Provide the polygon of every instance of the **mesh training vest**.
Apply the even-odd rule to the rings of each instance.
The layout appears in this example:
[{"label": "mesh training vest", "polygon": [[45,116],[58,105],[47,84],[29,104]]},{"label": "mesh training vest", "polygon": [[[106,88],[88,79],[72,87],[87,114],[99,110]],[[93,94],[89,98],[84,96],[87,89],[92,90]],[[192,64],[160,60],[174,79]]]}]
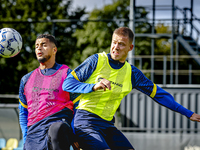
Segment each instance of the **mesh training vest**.
[{"label": "mesh training vest", "polygon": [[98,56],[98,61],[96,69],[85,83],[94,83],[94,84],[98,82],[102,79],[104,78],[110,81],[111,83],[111,90],[106,89],[106,91],[102,90],[98,90],[90,93],[82,94],[82,96],[80,100],[79,104],[80,105],[76,108],[86,110],[95,114],[106,120],[110,121],[112,120],[115,113],[120,104],[121,100],[132,90],[131,75],[132,71],[131,66],[129,63],[125,62],[124,66],[122,68],[118,69],[114,69],[109,65],[109,61],[107,56],[106,53],[99,53]]},{"label": "mesh training vest", "polygon": [[73,103],[70,99],[69,93],[62,90],[62,84],[67,75],[68,66],[64,65],[63,65],[52,75],[46,76],[41,73],[39,68],[35,69],[28,80],[25,86],[24,91],[25,96],[26,96],[28,108],[28,126],[32,125],[48,116],[49,116],[67,107],[72,110],[73,110]]}]

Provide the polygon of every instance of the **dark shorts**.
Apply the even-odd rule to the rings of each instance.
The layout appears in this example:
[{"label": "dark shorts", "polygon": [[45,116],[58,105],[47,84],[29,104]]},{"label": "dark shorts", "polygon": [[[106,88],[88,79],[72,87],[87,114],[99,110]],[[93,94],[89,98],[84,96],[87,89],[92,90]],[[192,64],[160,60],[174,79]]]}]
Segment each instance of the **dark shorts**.
[{"label": "dark shorts", "polygon": [[74,119],[74,125],[73,129],[75,133],[78,140],[79,144],[82,149],[91,150],[102,150],[106,149],[119,150],[124,150],[133,149],[132,145],[130,143],[127,139],[114,125],[114,121],[107,121],[94,114],[84,110],[77,110]]},{"label": "dark shorts", "polygon": [[70,125],[73,117],[73,113],[70,109],[66,108],[57,113],[50,116],[36,123],[28,128],[26,140],[24,146],[24,150],[33,150],[31,149],[38,150],[50,150],[48,145],[52,143],[51,142],[49,139],[48,134],[49,128],[53,123],[58,122],[66,122]]}]

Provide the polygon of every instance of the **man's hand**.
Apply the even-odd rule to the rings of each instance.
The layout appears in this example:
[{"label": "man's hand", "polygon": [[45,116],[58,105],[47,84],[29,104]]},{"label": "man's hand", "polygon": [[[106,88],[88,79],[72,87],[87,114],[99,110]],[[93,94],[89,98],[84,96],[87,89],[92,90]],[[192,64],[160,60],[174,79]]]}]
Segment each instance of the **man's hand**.
[{"label": "man's hand", "polygon": [[200,115],[199,115],[195,113],[193,113],[193,114],[190,118],[191,121],[195,121],[200,122]]},{"label": "man's hand", "polygon": [[104,89],[105,92],[107,87],[110,91],[111,89],[111,85],[109,80],[103,79],[101,81],[96,84],[93,88],[93,91],[98,91],[96,90]]}]

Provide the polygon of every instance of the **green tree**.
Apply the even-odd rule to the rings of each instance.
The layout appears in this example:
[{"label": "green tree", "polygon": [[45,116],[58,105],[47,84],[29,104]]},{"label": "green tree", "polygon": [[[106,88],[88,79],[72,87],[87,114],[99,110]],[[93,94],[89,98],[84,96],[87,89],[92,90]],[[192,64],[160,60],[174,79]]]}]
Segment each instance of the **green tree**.
[{"label": "green tree", "polygon": [[[167,38],[158,38],[160,39],[156,39],[156,43],[155,52],[154,50],[155,55],[170,55],[171,45],[171,41]],[[172,31],[171,30],[169,26],[165,26],[164,23],[158,23],[155,28],[157,34],[161,33],[161,34],[165,33],[167,34],[171,34]]]},{"label": "green tree", "polygon": [[22,76],[28,72],[36,68],[39,64],[35,58],[34,47],[35,40],[38,35],[44,33],[54,34],[58,42],[59,47],[58,48],[57,58],[57,62],[67,64],[72,68],[77,54],[76,43],[76,38],[71,36],[77,28],[82,28],[82,23],[70,21],[66,22],[56,22],[52,20],[59,19],[75,19],[79,20],[85,13],[85,8],[78,8],[72,11],[71,7],[73,0],[66,1],[60,0],[52,0],[48,1],[44,0],[1,0],[0,7],[0,28],[10,27],[16,29],[21,35],[23,39],[23,46],[21,52],[16,56],[12,58],[0,58],[0,73],[1,71],[0,78],[1,76],[0,85],[0,94],[18,94],[19,83]]},{"label": "green tree", "polygon": [[[77,58],[82,61],[81,62],[87,58],[89,56],[95,53],[102,52],[102,51],[109,52],[112,36],[113,30],[121,26],[129,26],[129,7],[130,1],[124,0],[114,0],[112,4],[104,6],[102,9],[95,9],[87,15],[90,22],[86,22],[83,27],[83,29],[77,29],[73,36],[77,38],[77,47],[81,53],[80,58]],[[137,55],[140,54],[146,54],[149,52],[146,50],[150,48],[149,39],[148,41],[141,38],[137,38],[135,44],[136,45],[140,45],[135,48],[135,50]],[[151,31],[151,26],[147,23],[137,23],[136,26],[136,32],[143,33],[147,33]],[[136,19],[141,18],[145,18],[147,17],[147,13],[144,8],[140,7],[138,7],[136,11]],[[96,21],[94,20],[98,20],[98,22]]]}]

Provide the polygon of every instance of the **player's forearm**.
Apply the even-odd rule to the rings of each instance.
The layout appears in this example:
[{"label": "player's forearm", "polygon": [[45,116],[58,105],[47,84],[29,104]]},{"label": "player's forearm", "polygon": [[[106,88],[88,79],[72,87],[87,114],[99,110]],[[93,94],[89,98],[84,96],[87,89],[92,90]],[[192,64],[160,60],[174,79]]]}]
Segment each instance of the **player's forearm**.
[{"label": "player's forearm", "polygon": [[27,132],[28,126],[27,128],[28,119],[27,121],[28,116],[28,112],[26,108],[24,108],[19,102],[19,121],[23,136],[24,141],[25,143]]},{"label": "player's forearm", "polygon": [[71,76],[68,76],[65,80],[62,86],[63,90],[68,92],[77,93],[89,93],[93,91],[92,88],[94,85],[95,84],[90,84],[81,82],[77,80]]},{"label": "player's forearm", "polygon": [[181,113],[181,114],[186,116],[186,117],[190,118],[194,112],[193,112],[190,110],[189,110],[178,103],[174,100],[173,96],[161,88],[159,87],[157,87],[157,91],[155,96],[154,99],[155,101],[164,106],[174,111]]}]

